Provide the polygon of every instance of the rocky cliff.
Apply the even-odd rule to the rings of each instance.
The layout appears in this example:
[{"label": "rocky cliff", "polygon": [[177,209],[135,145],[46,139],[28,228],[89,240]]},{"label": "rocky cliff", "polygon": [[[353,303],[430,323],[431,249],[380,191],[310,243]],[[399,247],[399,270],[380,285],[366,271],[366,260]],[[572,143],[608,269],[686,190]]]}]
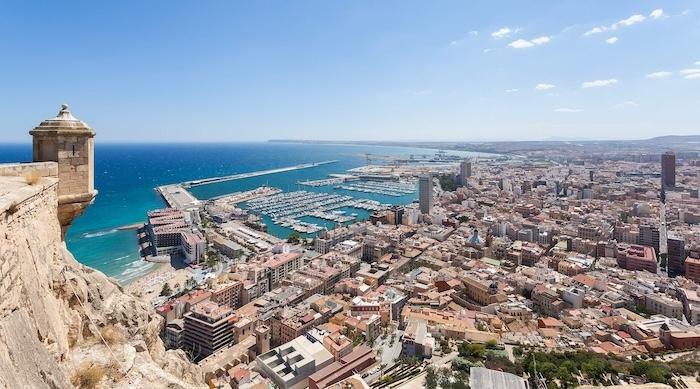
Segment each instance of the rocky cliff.
[{"label": "rocky cliff", "polygon": [[28,169],[40,172],[39,177],[26,176],[27,167],[0,166],[0,388],[71,388],[75,386],[105,388],[180,388],[203,387],[200,369],[189,362],[182,351],[166,351],[158,335],[162,320],[152,308],[126,293],[116,282],[97,271],[79,264],[65,247],[57,217],[57,179],[52,176],[56,166],[49,163]]}]

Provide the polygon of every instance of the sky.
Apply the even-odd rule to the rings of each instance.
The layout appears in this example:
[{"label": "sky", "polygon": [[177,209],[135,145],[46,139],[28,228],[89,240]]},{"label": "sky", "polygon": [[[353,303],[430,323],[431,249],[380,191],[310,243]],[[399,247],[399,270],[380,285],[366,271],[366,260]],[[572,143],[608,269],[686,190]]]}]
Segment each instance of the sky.
[{"label": "sky", "polygon": [[598,0],[503,1],[493,0],[455,1],[368,0],[338,1],[191,1],[63,2],[10,0],[0,8],[0,116],[0,143],[30,142],[27,131],[46,118],[55,116],[61,103],[68,103],[74,115],[95,128],[101,142],[228,142],[276,139],[481,141],[561,139],[638,139],[671,134],[700,134],[700,3],[696,1]]}]

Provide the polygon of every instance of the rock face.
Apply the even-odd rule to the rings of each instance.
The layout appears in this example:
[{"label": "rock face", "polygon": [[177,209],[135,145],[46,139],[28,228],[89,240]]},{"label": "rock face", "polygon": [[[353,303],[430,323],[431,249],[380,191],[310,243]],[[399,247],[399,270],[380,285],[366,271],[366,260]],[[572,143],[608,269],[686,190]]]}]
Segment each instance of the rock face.
[{"label": "rock face", "polygon": [[204,387],[200,370],[180,351],[166,351],[158,335],[162,320],[152,308],[128,294],[114,281],[103,274],[78,263],[62,242],[57,213],[58,203],[57,178],[43,177],[31,181],[23,177],[5,177],[0,165],[0,388],[73,388],[78,379],[88,370],[98,371],[95,388],[181,388]]}]

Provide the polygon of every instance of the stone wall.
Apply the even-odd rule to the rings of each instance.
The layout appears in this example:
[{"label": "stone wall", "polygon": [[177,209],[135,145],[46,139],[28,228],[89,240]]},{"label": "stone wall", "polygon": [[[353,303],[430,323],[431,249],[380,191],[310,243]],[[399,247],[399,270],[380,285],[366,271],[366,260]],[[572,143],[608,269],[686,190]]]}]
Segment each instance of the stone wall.
[{"label": "stone wall", "polygon": [[98,366],[106,371],[100,386],[122,388],[140,387],[157,388],[188,388],[201,386],[201,371],[189,362],[182,351],[165,351],[158,334],[163,321],[151,307],[124,292],[116,282],[97,271],[79,264],[65,247],[57,217],[58,195],[57,190],[58,180],[52,177],[54,164],[34,166],[47,171],[41,173],[44,177],[31,183],[23,176],[32,170],[28,167],[0,167],[0,205],[0,367],[0,388],[72,388],[71,379],[86,366]]},{"label": "stone wall", "polygon": [[30,174],[37,174],[42,177],[58,177],[58,164],[55,162],[35,162],[33,163],[24,163],[0,164],[0,176],[24,176]]}]

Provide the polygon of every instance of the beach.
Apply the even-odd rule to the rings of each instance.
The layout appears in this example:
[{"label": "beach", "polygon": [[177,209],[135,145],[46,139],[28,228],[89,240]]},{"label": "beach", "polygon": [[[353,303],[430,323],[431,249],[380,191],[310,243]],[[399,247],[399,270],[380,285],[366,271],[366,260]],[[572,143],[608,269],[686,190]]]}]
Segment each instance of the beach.
[{"label": "beach", "polygon": [[179,269],[175,269],[167,262],[162,264],[157,264],[153,270],[140,277],[135,279],[124,285],[125,290],[129,293],[149,303],[159,297],[164,284],[168,283],[171,289],[174,293],[184,288],[185,282],[194,275],[190,268]]}]

